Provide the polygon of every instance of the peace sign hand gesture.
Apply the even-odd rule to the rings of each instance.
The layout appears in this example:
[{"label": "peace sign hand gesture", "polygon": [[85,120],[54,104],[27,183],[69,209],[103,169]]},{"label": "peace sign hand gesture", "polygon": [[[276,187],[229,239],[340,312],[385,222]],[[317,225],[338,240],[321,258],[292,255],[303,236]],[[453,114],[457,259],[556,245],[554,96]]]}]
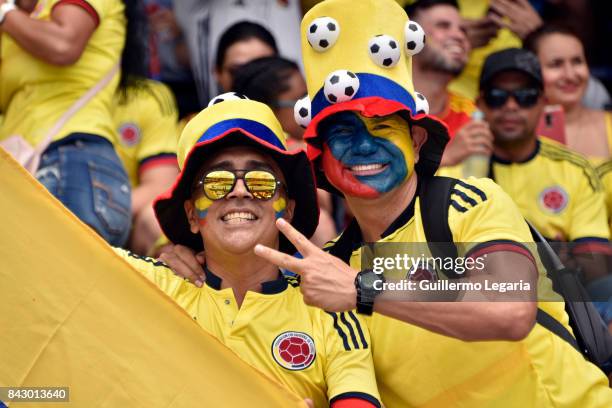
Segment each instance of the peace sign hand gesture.
[{"label": "peace sign hand gesture", "polygon": [[277,228],[283,233],[302,255],[303,259],[296,258],[260,244],[256,246],[254,250],[257,255],[278,266],[300,275],[301,279],[300,287],[306,304],[318,307],[329,312],[341,312],[351,310],[356,307],[356,290],[354,282],[358,272],[339,259],[325,252],[313,244],[303,235],[281,218],[276,221]]}]

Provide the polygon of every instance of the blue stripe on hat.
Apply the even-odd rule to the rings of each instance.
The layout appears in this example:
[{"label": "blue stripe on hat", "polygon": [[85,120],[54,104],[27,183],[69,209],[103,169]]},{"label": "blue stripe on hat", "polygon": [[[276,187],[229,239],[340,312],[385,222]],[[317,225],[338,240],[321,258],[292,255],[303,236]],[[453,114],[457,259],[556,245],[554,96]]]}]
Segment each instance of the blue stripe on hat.
[{"label": "blue stripe on hat", "polygon": [[215,124],[205,131],[196,143],[208,141],[234,128],[239,128],[244,130],[264,141],[282,150],[287,150],[274,132],[266,126],[256,121],[245,119],[228,119]]},{"label": "blue stripe on hat", "polygon": [[[359,88],[357,94],[351,99],[353,100],[361,98],[378,96],[385,99],[397,101],[416,113],[416,105],[413,96],[404,88],[394,81],[379,75],[367,73],[356,73],[359,80]],[[321,111],[332,104],[328,102],[323,92],[324,88],[321,88],[314,97],[312,103],[312,117],[316,116]]]}]

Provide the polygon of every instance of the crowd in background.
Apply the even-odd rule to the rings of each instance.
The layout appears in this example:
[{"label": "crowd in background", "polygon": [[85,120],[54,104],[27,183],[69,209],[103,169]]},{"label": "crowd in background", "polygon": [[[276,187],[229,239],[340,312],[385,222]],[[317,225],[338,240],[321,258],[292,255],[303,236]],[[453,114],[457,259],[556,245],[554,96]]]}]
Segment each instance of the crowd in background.
[{"label": "crowd in background", "polygon": [[[300,56],[300,19],[316,1],[282,0],[146,0],[142,1],[100,0],[43,1],[21,0],[3,17],[0,74],[0,107],[3,116],[0,141],[18,135],[33,145],[46,145],[35,175],[56,197],[113,245],[127,247],[143,255],[156,255],[166,243],[152,211],[152,201],[172,185],[177,174],[176,141],[186,121],[220,93],[233,92],[270,105],[282,125],[292,148],[304,148],[303,129],[294,120],[294,104],[307,93]],[[414,88],[428,99],[430,113],[446,121],[452,137],[441,163],[448,168],[467,167],[475,156],[491,157],[496,141],[495,130],[481,114],[480,99],[490,106],[495,95],[483,95],[479,82],[483,60],[492,52],[512,47],[525,47],[536,55],[542,67],[542,93],[548,106],[533,131],[562,143],[582,156],[575,158],[589,175],[597,168],[599,178],[594,189],[605,188],[608,213],[612,213],[612,114],[605,109],[611,108],[612,65],[607,40],[612,32],[612,20],[604,2],[584,0],[520,0],[398,1],[427,33],[427,47],[413,59]],[[350,217],[341,199],[320,190],[321,218],[313,241],[321,246],[345,227]],[[550,239],[572,241],[593,236],[574,236],[569,232],[556,234]],[[612,329],[612,309],[603,306],[601,311]],[[586,191],[570,191],[571,199],[579,201]],[[604,221],[605,236],[596,236],[607,243],[609,221]],[[523,183],[540,174],[522,175]],[[522,108],[519,96],[509,93]]]}]

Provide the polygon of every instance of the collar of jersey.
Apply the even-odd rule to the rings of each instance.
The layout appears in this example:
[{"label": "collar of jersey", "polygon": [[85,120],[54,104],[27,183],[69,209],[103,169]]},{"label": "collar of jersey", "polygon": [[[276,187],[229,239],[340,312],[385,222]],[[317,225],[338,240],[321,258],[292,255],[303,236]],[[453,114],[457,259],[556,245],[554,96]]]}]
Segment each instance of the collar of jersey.
[{"label": "collar of jersey", "polygon": [[[277,294],[282,292],[289,286],[287,281],[279,270],[279,275],[278,279],[273,280],[262,283],[262,294]],[[206,267],[204,268],[206,279],[206,283],[209,288],[216,290],[221,290],[222,283],[222,279],[211,271]]]},{"label": "collar of jersey", "polygon": [[523,160],[519,161],[512,161],[503,159],[498,157],[494,155],[492,155],[492,160],[490,161],[495,162],[501,164],[507,165],[514,164],[521,164],[526,163],[534,159],[538,154],[540,150],[540,141],[536,139],[536,146],[534,150],[528,157]]},{"label": "collar of jersey", "polygon": [[[346,263],[350,263],[350,258],[353,252],[364,245],[363,235],[357,221],[354,217],[349,225],[338,239],[329,252],[331,254],[341,259]],[[415,211],[415,204],[418,194],[416,194],[406,208],[402,212],[381,235],[381,240],[392,234],[398,229],[407,224],[413,218]],[[420,191],[418,182],[416,191]]]}]

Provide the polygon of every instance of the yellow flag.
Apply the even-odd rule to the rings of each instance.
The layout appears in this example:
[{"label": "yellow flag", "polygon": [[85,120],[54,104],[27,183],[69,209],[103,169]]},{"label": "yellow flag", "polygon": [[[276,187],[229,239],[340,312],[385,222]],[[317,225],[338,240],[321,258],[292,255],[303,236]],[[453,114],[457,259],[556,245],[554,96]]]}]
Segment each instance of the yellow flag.
[{"label": "yellow flag", "polygon": [[[52,406],[87,407],[306,407],[299,397],[238,358],[234,353],[199,327],[180,307],[116,255],[106,243],[65,208],[0,147],[0,387],[28,387],[69,386],[69,402]],[[18,407],[41,407],[41,402],[31,402]]]}]

